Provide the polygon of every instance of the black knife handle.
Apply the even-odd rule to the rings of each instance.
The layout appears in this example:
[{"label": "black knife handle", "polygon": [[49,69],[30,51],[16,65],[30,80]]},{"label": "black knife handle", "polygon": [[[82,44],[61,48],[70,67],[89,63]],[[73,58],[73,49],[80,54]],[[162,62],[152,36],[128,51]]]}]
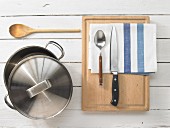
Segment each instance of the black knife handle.
[{"label": "black knife handle", "polygon": [[117,106],[119,99],[119,88],[118,79],[118,75],[113,75],[112,84],[112,99],[111,103],[113,106]]}]

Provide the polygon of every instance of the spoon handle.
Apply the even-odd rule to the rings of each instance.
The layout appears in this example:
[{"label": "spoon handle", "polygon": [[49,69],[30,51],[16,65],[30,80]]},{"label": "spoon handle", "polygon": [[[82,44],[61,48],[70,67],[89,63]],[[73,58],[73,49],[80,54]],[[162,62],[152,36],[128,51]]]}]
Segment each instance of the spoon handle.
[{"label": "spoon handle", "polygon": [[103,82],[102,77],[102,56],[100,54],[99,59],[99,83],[101,86]]},{"label": "spoon handle", "polygon": [[82,31],[79,29],[33,29],[33,32],[36,33],[78,33]]}]

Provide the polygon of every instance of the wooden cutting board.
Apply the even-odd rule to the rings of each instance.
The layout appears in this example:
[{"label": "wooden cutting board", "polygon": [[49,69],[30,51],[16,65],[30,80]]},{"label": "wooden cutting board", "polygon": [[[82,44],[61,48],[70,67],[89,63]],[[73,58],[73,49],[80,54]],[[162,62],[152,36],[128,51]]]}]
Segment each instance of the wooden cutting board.
[{"label": "wooden cutting board", "polygon": [[82,39],[83,40],[82,47],[82,101],[82,110],[87,111],[121,111],[132,110],[136,111],[141,110],[145,111],[149,110],[149,76],[136,75],[126,74],[119,74],[119,102],[117,107],[111,105],[110,102],[112,98],[112,74],[103,74],[103,86],[99,86],[99,81],[98,74],[91,73],[91,72],[88,68],[88,56],[89,34],[89,28],[90,24],[95,24],[100,23],[104,24],[113,23],[149,23],[149,20],[150,21],[148,16],[84,16],[82,20],[83,20]]}]

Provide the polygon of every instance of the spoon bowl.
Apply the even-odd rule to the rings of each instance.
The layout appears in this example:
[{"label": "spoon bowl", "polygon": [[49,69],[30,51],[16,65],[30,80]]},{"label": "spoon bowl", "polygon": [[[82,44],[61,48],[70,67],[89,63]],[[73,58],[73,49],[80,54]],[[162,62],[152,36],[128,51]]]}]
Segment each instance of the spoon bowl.
[{"label": "spoon bowl", "polygon": [[98,30],[96,33],[94,40],[95,44],[100,50],[105,46],[106,42],[106,38],[104,32],[102,30]]},{"label": "spoon bowl", "polygon": [[29,27],[22,24],[15,24],[11,26],[10,25],[9,31],[12,36],[18,38],[24,37],[30,34],[31,34],[33,29]]}]

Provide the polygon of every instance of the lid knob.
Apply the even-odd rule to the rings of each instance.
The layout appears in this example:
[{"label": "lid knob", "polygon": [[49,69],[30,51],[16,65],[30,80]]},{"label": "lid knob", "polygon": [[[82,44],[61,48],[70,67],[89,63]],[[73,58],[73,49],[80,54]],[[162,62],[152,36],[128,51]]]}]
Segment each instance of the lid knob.
[{"label": "lid knob", "polygon": [[50,88],[52,86],[49,81],[50,80],[45,80],[39,83],[34,86],[33,86],[30,88],[26,90],[26,91],[30,98],[31,98],[46,90]]}]

